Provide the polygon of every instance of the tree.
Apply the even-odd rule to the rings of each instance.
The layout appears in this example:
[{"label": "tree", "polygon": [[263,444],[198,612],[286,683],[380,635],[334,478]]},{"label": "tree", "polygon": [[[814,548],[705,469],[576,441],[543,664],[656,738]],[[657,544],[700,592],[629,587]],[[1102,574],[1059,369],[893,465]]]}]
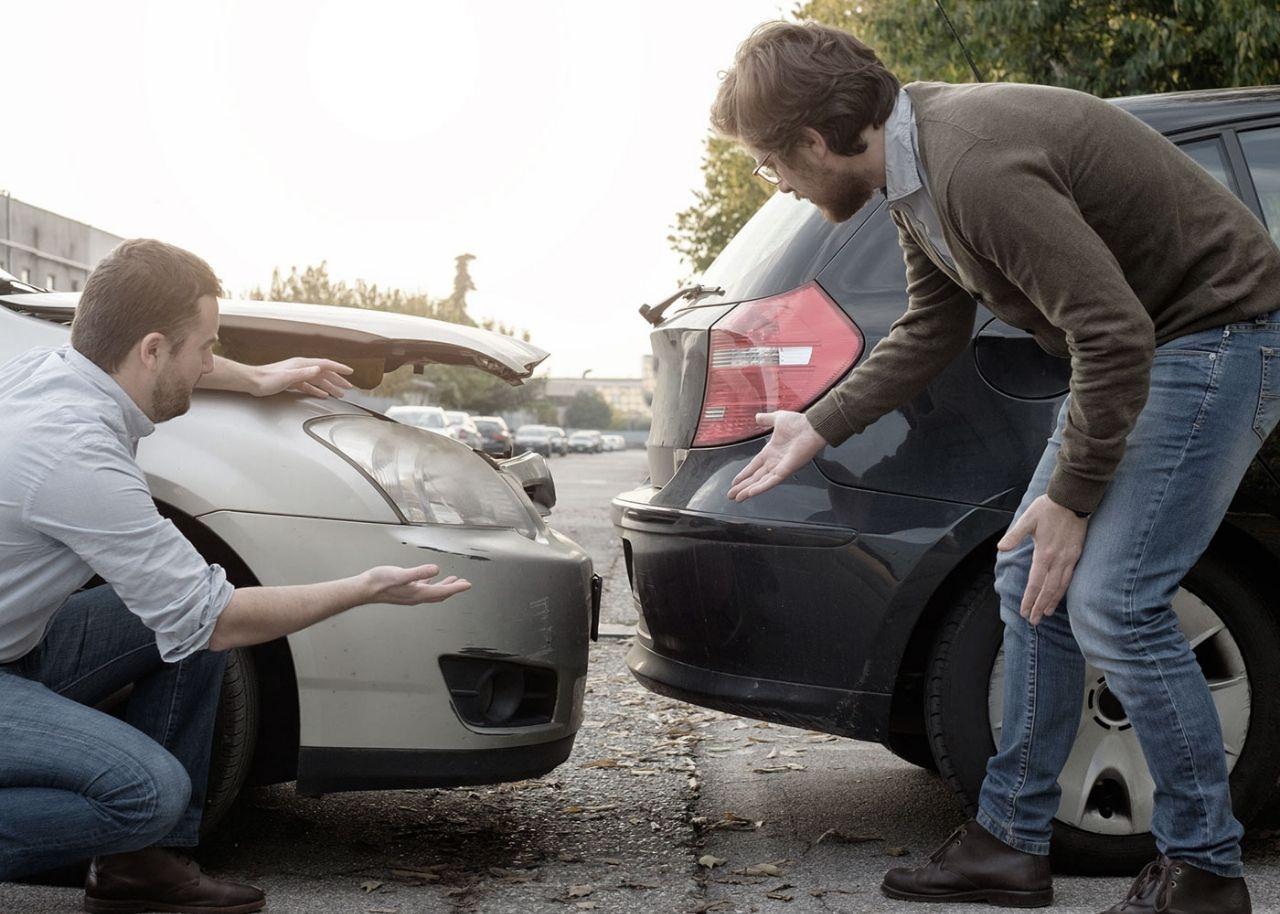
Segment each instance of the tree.
[{"label": "tree", "polygon": [[754,161],[737,143],[713,134],[707,141],[707,149],[702,165],[705,189],[694,192],[695,203],[687,209],[677,214],[673,233],[667,239],[697,273],[703,272],[755,211],[775,192],[775,188],[753,176]]},{"label": "tree", "polygon": [[612,422],[612,409],[602,396],[597,391],[579,390],[574,396],[566,410],[565,421],[570,428],[587,429],[608,429]]},{"label": "tree", "polygon": [[[1054,85],[1083,90],[1103,97],[1193,89],[1280,83],[1280,6],[1269,0],[945,0],[944,5],[985,79]],[[875,47],[883,60],[904,82],[921,79],[967,82],[974,78],[961,50],[931,0],[809,0],[794,8],[795,19],[811,19],[851,31]],[[678,214],[671,245],[698,272],[702,272],[768,195],[741,180],[750,168],[735,145],[715,136],[708,138],[702,168],[707,181],[690,208]]]}]

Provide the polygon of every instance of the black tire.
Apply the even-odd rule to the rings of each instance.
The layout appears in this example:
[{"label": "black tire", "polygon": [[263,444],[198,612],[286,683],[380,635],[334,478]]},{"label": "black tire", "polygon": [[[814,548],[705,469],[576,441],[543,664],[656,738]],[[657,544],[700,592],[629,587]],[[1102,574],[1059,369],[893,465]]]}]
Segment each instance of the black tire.
[{"label": "black tire", "polygon": [[938,770],[936,761],[933,756],[931,742],[926,734],[907,734],[891,732],[884,745],[894,756],[915,766],[936,774]]},{"label": "black tire", "polygon": [[257,739],[260,711],[259,685],[253,656],[247,649],[239,648],[229,651],[215,724],[208,783],[201,829],[202,837],[212,833],[225,818],[241,790],[250,771]]},{"label": "black tire", "polygon": [[[926,726],[939,774],[959,797],[969,815],[973,816],[987,761],[995,750],[987,707],[990,681],[1003,630],[991,571],[978,576],[958,597],[939,630],[929,662],[926,690]],[[1245,826],[1275,793],[1280,754],[1280,627],[1269,609],[1268,598],[1221,552],[1207,552],[1184,579],[1181,585],[1205,603],[1224,623],[1239,650],[1249,680],[1251,703],[1246,740],[1230,778],[1234,814]],[[1056,871],[1092,875],[1132,875],[1157,854],[1150,832],[1128,835],[1104,835],[1055,820],[1052,844],[1053,865]]]}]

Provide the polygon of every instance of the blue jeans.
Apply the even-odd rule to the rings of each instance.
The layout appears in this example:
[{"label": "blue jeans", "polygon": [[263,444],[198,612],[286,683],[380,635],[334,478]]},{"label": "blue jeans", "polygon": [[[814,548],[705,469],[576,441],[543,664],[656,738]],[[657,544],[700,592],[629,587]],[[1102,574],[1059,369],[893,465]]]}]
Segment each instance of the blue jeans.
[{"label": "blue jeans", "polygon": [[[1232,814],[1221,724],[1211,693],[1171,605],[1182,579],[1207,547],[1255,453],[1280,420],[1280,310],[1253,320],[1186,335],[1158,346],[1151,371],[1149,398],[1128,438],[1125,454],[1088,526],[1085,545],[1068,590],[1053,614],[1034,627],[1018,614],[1034,553],[1031,539],[997,558],[996,583],[1004,626],[1003,722],[997,753],[989,761],[979,800],[978,823],[1011,847],[1046,855],[1061,794],[1058,779],[1077,739],[1089,737],[1081,717],[1086,662],[1097,669],[1135,731],[1155,789],[1150,825],[1160,852],[1222,876],[1240,876],[1242,827]],[[1066,404],[1014,519],[1045,491],[1058,454]],[[1113,760],[1099,759],[1087,778]]]},{"label": "blue jeans", "polygon": [[[154,635],[106,585],[73,594],[56,614],[42,642],[25,657],[0,667],[0,882],[97,856],[157,845],[184,847],[197,845],[225,653],[201,651],[175,664],[165,664],[160,658]],[[133,682],[123,721],[90,707]]]}]

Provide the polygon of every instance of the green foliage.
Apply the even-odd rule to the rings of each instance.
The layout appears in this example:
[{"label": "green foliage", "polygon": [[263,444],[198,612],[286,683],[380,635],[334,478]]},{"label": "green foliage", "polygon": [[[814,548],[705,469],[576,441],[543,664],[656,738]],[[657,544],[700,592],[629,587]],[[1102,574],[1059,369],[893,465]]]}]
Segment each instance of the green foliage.
[{"label": "green foliage", "polygon": [[748,219],[776,191],[773,187],[753,176],[754,161],[738,144],[723,137],[712,135],[708,139],[702,166],[705,188],[694,192],[695,203],[687,209],[677,214],[673,234],[667,237],[673,247],[692,267],[695,273],[703,272]]},{"label": "green foliage", "polygon": [[[1268,84],[1280,81],[1280,7],[1270,0],[959,0],[943,1],[985,80],[1035,83],[1080,89],[1104,97],[1155,92]],[[962,82],[973,81],[971,70],[932,0],[811,0],[798,6],[794,15],[849,29],[875,47],[885,63],[905,81],[926,79]]]},{"label": "green foliage", "polygon": [[[470,253],[456,257],[457,269],[452,296],[446,299],[433,299],[421,292],[410,293],[396,288],[384,289],[358,278],[353,284],[333,280],[328,274],[326,261],[299,271],[295,266],[286,277],[274,269],[269,289],[254,288],[246,296],[251,299],[322,304],[396,312],[472,326],[478,326],[467,310],[466,294],[475,288],[469,272]],[[532,379],[519,387],[513,387],[481,370],[463,366],[427,365],[420,375],[433,385],[433,402],[448,409],[465,409],[480,415],[495,414],[526,408],[544,397],[545,381]],[[390,397],[401,396],[412,387],[412,367],[404,366],[386,375],[374,394]],[[491,319],[478,324],[485,329],[529,340],[529,331],[519,331]]]},{"label": "green foliage", "polygon": [[[1280,83],[1280,5],[1273,0],[944,0],[944,5],[985,79],[1065,86],[1105,97],[1156,92]],[[796,7],[792,15],[850,30],[875,48],[883,60],[903,80],[974,81],[972,71],[932,0],[808,0]],[[671,245],[700,274],[769,195],[769,189],[750,177],[750,160],[733,142],[714,136],[708,139],[703,164],[705,188],[695,192],[695,204],[678,214]]]},{"label": "green foliage", "polygon": [[611,407],[599,393],[594,391],[579,390],[574,396],[566,410],[565,422],[570,428],[583,429],[609,429],[613,419]]}]

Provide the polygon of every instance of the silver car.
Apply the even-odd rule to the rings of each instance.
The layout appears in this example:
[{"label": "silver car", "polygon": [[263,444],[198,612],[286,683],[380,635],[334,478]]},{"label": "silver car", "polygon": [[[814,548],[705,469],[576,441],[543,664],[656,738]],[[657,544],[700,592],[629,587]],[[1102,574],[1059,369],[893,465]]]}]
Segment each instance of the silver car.
[{"label": "silver car", "polygon": [[[366,605],[275,642],[233,652],[224,683],[205,826],[213,827],[242,786],[296,780],[299,793],[491,783],[541,775],[567,759],[581,721],[589,641],[598,625],[600,583],[585,552],[543,521],[556,497],[544,460],[533,454],[498,463],[449,438],[401,424],[345,401],[285,395],[261,399],[226,392],[197,391],[190,413],[162,425],[140,444],[138,458],[161,512],[239,585],[283,585],[323,581],[381,564],[412,566],[430,562],[472,581],[472,590],[436,608]],[[223,301],[220,334],[227,357],[261,361],[302,352],[341,359],[354,366],[357,386],[373,387],[387,369],[428,361],[473,365],[517,385],[547,354],[531,344],[478,329],[397,314],[336,307],[250,301]],[[78,294],[30,291],[0,271],[0,361],[33,347],[64,345]]]}]

